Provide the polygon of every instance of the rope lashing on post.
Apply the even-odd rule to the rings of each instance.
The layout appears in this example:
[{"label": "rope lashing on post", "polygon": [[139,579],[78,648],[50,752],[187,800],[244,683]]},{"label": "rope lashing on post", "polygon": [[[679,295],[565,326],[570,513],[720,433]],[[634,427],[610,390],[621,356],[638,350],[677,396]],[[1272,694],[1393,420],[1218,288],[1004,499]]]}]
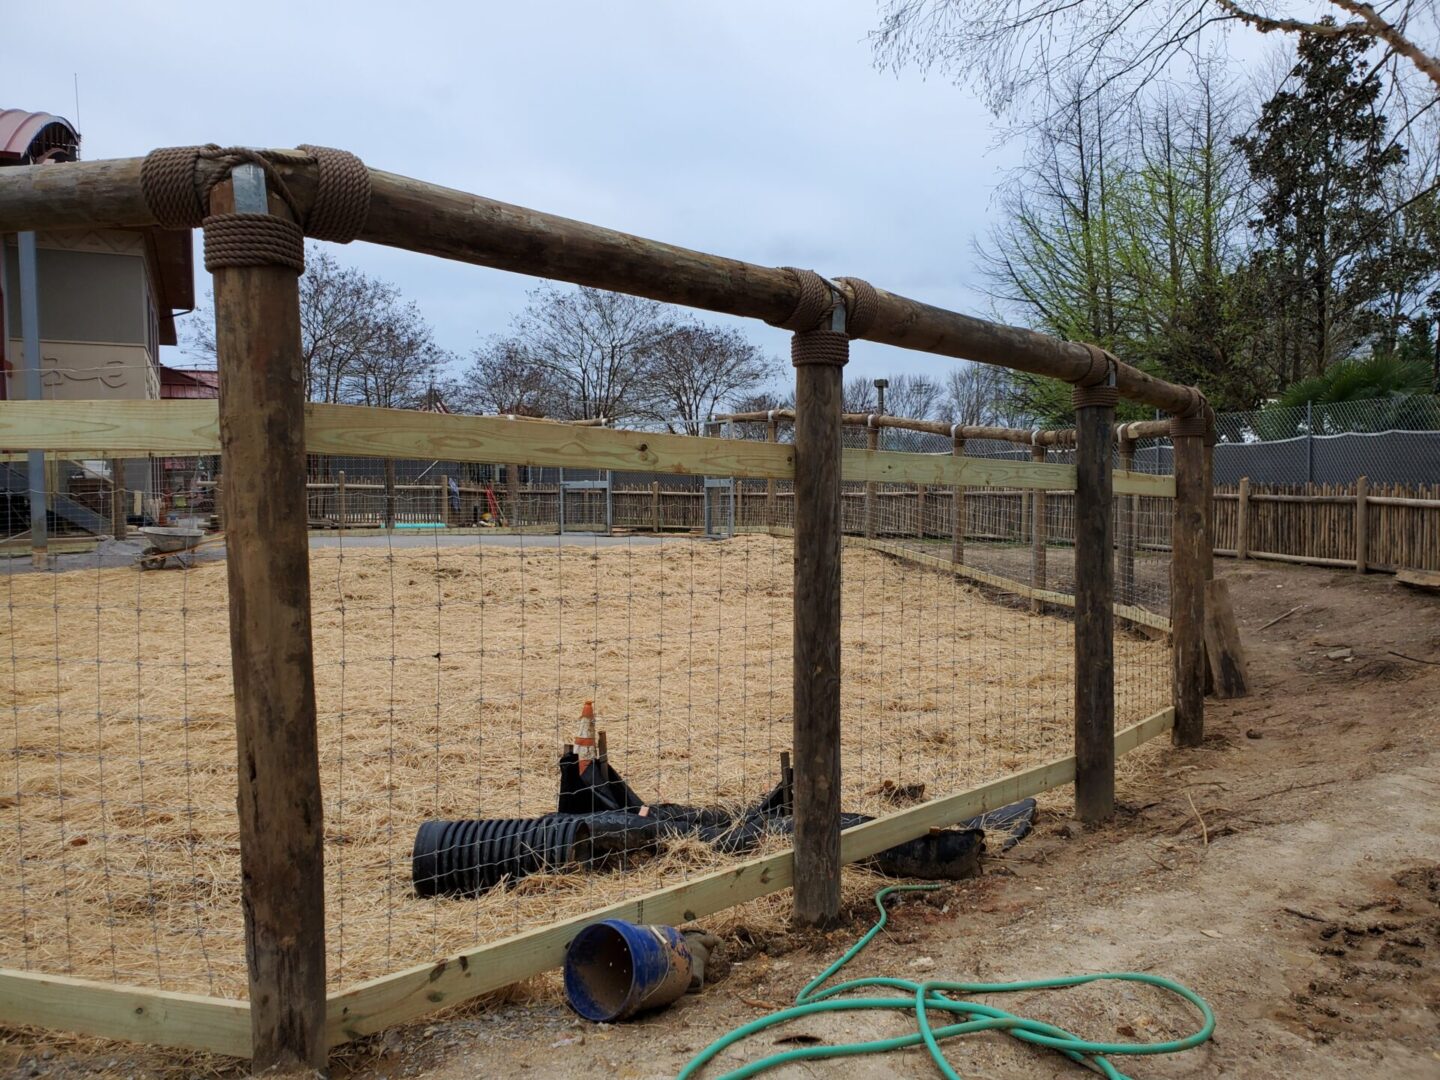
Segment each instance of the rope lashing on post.
[{"label": "rope lashing on post", "polygon": [[[946,1061],[940,1041],[986,1031],[999,1031],[1031,1046],[1050,1049],[1110,1080],[1128,1080],[1106,1056],[1172,1054],[1195,1048],[1212,1038],[1216,1024],[1214,1013],[1202,997],[1176,981],[1142,972],[1122,972],[1059,977],[1004,983],[980,983],[934,980],[920,982],[890,977],[855,978],[823,989],[825,983],[862,952],[887,924],[886,897],[893,893],[936,890],[940,885],[902,885],[883,888],[874,895],[880,918],[850,949],[801,990],[792,1006],[739,1027],[712,1043],[685,1066],[676,1080],[692,1080],[713,1058],[733,1045],[776,1025],[819,1013],[861,1010],[890,1010],[914,1013],[917,1031],[907,1035],[844,1044],[807,1046],[762,1057],[725,1074],[718,1080],[745,1080],[769,1069],[795,1063],[892,1051],[924,1044],[939,1072],[949,1080],[960,1080],[960,1074]],[[1087,1040],[1049,1023],[1023,1017],[998,1008],[949,996],[954,993],[991,994],[1067,988],[1102,981],[1145,984],[1170,992],[1194,1007],[1203,1021],[1197,1030],[1182,1038],[1156,1043],[1115,1043]],[[902,992],[900,997],[841,997],[853,991],[872,988]],[[934,1027],[931,1013],[953,1014],[959,1022]]]},{"label": "rope lashing on post", "polygon": [[838,284],[849,287],[850,292],[846,315],[846,333],[852,339],[864,337],[874,323],[880,311],[880,304],[877,291],[868,281],[854,277],[843,277],[836,279]]},{"label": "rope lashing on post", "polygon": [[1204,412],[1195,415],[1171,417],[1170,426],[1170,433],[1172,438],[1181,437],[1198,437],[1203,438],[1207,435],[1208,426]]},{"label": "rope lashing on post", "polygon": [[[369,171],[355,154],[308,144],[295,153],[211,145],[161,148],[148,153],[142,166],[141,184],[145,202],[161,226],[174,229],[203,227],[206,233],[205,258],[207,270],[234,266],[280,265],[304,272],[304,236],[340,243],[352,242],[363,229],[368,215],[370,192]],[[268,214],[246,213],[207,215],[211,191],[240,164],[254,164],[264,171],[268,189],[285,203],[294,220]],[[276,160],[315,164],[317,173],[316,194],[308,213],[304,213],[275,164]],[[207,177],[201,163],[218,165]]]},{"label": "rope lashing on post", "polygon": [[784,319],[769,324],[799,333],[809,331],[818,326],[833,310],[835,301],[830,285],[817,272],[793,267],[781,267],[795,281],[797,292],[796,304]]},{"label": "rope lashing on post", "polygon": [[[1119,402],[1119,394],[1116,384],[1118,361],[1112,354],[1096,346],[1087,344],[1086,348],[1091,354],[1092,366],[1084,378],[1072,388],[1072,404],[1075,408],[1094,407],[1115,408]],[[1101,365],[1099,377],[1095,377],[1096,361]]]},{"label": "rope lashing on post", "polygon": [[796,333],[792,336],[791,347],[792,365],[796,367],[812,364],[825,364],[843,367],[848,362],[850,338],[847,334],[825,328],[818,328]]}]

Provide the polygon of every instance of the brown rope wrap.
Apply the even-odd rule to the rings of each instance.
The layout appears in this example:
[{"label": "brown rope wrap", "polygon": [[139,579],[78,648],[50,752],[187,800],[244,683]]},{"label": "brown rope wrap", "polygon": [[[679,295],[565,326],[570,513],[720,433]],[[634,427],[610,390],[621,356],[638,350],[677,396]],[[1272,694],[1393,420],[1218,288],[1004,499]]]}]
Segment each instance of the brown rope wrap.
[{"label": "brown rope wrap", "polygon": [[304,233],[297,223],[269,214],[240,213],[209,216],[203,220],[205,264],[207,271],[213,272],[219,268],[276,265],[288,267],[300,274],[304,269]]},{"label": "brown rope wrap", "polygon": [[795,333],[792,338],[791,347],[792,364],[796,367],[813,364],[825,364],[843,367],[848,362],[850,338],[847,334],[823,328],[817,328]]},{"label": "brown rope wrap", "polygon": [[1217,418],[1215,410],[1207,401],[1204,406],[1204,415],[1207,427],[1205,438],[1205,446],[1212,447],[1216,445],[1218,440],[1217,431]]},{"label": "brown rope wrap", "polygon": [[1089,354],[1090,363],[1084,375],[1074,381],[1077,387],[1101,386],[1107,383],[1118,362],[1113,355],[1097,346],[1086,343],[1079,343]]},{"label": "brown rope wrap", "polygon": [[[282,265],[303,272],[303,236],[343,243],[353,241],[365,227],[371,194],[368,170],[358,158],[347,152],[316,146],[303,146],[301,155],[210,145],[162,148],[147,154],[141,169],[141,187],[147,205],[162,227],[177,229],[206,227],[206,269],[222,266]],[[266,174],[267,190],[283,200],[295,221],[257,214],[207,215],[211,192],[238,164],[256,164]],[[317,181],[316,197],[308,214],[304,214],[274,162],[278,159],[316,163]],[[217,165],[207,177],[201,162]]]},{"label": "brown rope wrap", "polygon": [[1170,422],[1170,433],[1172,438],[1179,437],[1195,437],[1204,438],[1207,433],[1208,424],[1203,412],[1189,416],[1174,416]]},{"label": "brown rope wrap", "polygon": [[348,244],[358,237],[363,230],[367,219],[371,196],[370,172],[358,157],[346,151],[309,144],[301,144],[300,148],[314,159],[317,167],[318,185],[315,199],[304,225],[305,234],[316,239]]},{"label": "brown rope wrap", "polygon": [[871,284],[862,279],[851,277],[838,278],[839,283],[850,286],[851,296],[846,315],[846,332],[851,339],[864,337],[873,325],[879,313],[880,304],[877,292]]},{"label": "brown rope wrap", "polygon": [[818,326],[834,309],[834,298],[829,284],[816,272],[792,267],[781,267],[795,280],[797,291],[797,301],[791,312],[782,320],[769,324],[797,332],[808,331]]},{"label": "brown rope wrap", "polygon": [[1082,386],[1072,387],[1072,403],[1075,408],[1096,407],[1104,407],[1113,408],[1117,406],[1119,401],[1119,392],[1115,386],[1107,385]]}]

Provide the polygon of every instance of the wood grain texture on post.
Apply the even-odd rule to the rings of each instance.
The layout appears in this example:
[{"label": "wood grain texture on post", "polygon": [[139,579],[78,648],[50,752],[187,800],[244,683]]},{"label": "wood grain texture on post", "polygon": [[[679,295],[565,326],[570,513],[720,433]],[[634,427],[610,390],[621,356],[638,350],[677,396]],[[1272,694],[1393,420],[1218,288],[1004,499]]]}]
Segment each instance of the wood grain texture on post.
[{"label": "wood grain texture on post", "polygon": [[1176,712],[1173,738],[1176,745],[1192,747],[1201,745],[1204,727],[1204,689],[1207,669],[1204,647],[1204,596],[1206,577],[1206,503],[1203,434],[1173,434],[1176,488],[1172,524],[1171,594],[1172,655],[1172,698]]},{"label": "wood grain texture on post", "polygon": [[796,379],[793,639],[795,794],[794,916],[801,925],[829,925],[838,918],[840,905],[840,809],[841,495],[842,379],[848,340],[835,331],[819,329],[796,334],[791,343]]},{"label": "wood grain texture on post", "polygon": [[[238,757],[240,848],[254,1067],[257,1072],[324,1068],[326,1061],[323,831],[312,651],[304,432],[305,372],[301,349],[297,272],[291,267],[263,265],[218,267],[214,272],[215,337],[220,376],[219,425],[223,460],[230,626]],[[234,202],[228,182],[214,189],[211,213],[228,214]],[[283,204],[271,199],[271,213],[284,215]]]},{"label": "wood grain texture on post", "polygon": [[[1077,818],[1086,823],[1106,820],[1114,811],[1114,619],[1113,486],[1111,436],[1115,408],[1113,388],[1094,387],[1075,389],[1077,425],[1075,516],[1075,625],[1074,642],[1075,746],[1076,764],[1075,801]],[[1043,504],[1036,508],[1037,535],[1042,534]]]}]

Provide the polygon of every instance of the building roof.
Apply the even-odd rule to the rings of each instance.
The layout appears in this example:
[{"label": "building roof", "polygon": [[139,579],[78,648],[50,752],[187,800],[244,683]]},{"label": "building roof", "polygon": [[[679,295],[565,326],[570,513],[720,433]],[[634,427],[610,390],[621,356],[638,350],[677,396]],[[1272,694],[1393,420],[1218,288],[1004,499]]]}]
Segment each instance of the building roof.
[{"label": "building roof", "polygon": [[161,388],[161,399],[213,399],[219,397],[219,371],[204,369],[184,369],[161,366],[160,370]]},{"label": "building roof", "polygon": [[68,121],[54,114],[16,109],[0,109],[0,164],[38,164],[43,162],[74,160],[78,157],[80,135]]}]

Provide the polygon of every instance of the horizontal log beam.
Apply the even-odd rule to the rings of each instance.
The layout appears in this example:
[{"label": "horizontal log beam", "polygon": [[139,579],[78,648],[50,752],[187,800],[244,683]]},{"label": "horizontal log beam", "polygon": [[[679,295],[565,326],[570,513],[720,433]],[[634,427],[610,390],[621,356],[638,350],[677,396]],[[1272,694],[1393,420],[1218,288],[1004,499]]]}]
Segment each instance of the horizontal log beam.
[{"label": "horizontal log beam", "polygon": [[[1027,445],[1074,446],[1076,438],[1074,429],[1030,429],[988,425],[953,425],[944,421],[919,419],[874,413],[847,413],[842,415],[842,422],[849,426],[870,426],[910,430],[940,435],[948,438],[987,439]],[[1113,429],[1114,439],[1165,438],[1169,436],[1170,420],[1162,420],[1115,424]],[[726,414],[715,417],[716,422],[794,422],[793,409],[773,410]]]},{"label": "horizontal log beam", "polygon": [[[444,258],[770,322],[783,321],[796,307],[799,289],[789,272],[667,244],[377,170],[370,169],[371,201],[362,240]],[[876,288],[875,318],[865,338],[922,352],[996,365],[1076,383],[1095,377],[1096,358],[1086,345],[957,313]],[[106,226],[143,226],[156,224],[140,190],[141,158],[12,167],[0,171],[0,232]],[[1205,403],[1197,390],[1163,381],[1125,363],[1116,363],[1116,386],[1123,397],[1180,415],[1198,415]],[[303,212],[314,202],[314,166],[298,159],[276,164]],[[203,163],[202,178],[217,166]]]}]

